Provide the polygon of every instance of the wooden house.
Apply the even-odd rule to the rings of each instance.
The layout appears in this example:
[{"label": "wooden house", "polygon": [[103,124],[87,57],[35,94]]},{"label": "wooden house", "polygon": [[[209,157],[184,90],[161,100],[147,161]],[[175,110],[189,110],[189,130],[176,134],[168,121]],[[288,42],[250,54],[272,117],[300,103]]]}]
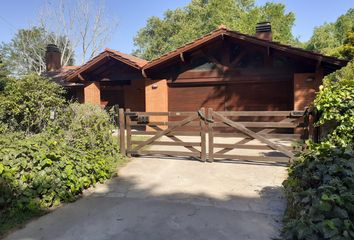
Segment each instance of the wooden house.
[{"label": "wooden house", "polygon": [[81,66],[60,68],[55,60],[60,54],[54,46],[48,47],[47,52],[48,72],[62,85],[68,89],[68,96],[74,98],[83,103],[90,102],[105,107],[115,105],[135,111],[194,111],[202,107],[210,107],[216,110],[270,111],[275,110],[302,110],[312,102],[324,76],[346,65],[346,61],[272,41],[271,23],[266,22],[256,25],[256,35],[252,36],[229,30],[223,26],[208,34],[151,61],[147,61],[134,56],[107,49],[91,60]]}]

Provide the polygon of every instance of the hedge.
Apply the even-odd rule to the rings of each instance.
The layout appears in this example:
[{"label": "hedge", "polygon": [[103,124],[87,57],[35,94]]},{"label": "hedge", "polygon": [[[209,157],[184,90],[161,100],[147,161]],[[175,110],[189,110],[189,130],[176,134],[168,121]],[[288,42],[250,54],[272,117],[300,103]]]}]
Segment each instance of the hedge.
[{"label": "hedge", "polygon": [[60,119],[64,117],[58,116],[58,121],[54,121],[50,126],[40,133],[30,135],[20,132],[7,133],[0,136],[0,235],[6,231],[11,221],[25,220],[20,214],[28,218],[33,215],[41,213],[51,207],[56,206],[63,202],[70,202],[75,200],[83,190],[112,176],[116,172],[117,166],[125,160],[118,153],[118,145],[112,135],[111,131],[113,127],[109,122],[108,114],[95,105],[71,104],[58,115],[65,116],[65,124]]},{"label": "hedge", "polygon": [[324,83],[316,97],[315,106],[321,117],[316,124],[320,126],[330,123],[334,126],[325,138],[319,143],[307,142],[307,151],[301,153],[290,166],[288,179],[283,183],[288,201],[288,206],[284,219],[283,238],[291,240],[304,239],[354,239],[354,63],[349,63],[346,67],[326,77]]},{"label": "hedge", "polygon": [[354,156],[353,145],[346,148],[338,148],[331,146],[327,143],[320,144],[311,146],[308,152],[301,154],[292,165],[289,170],[289,177],[284,183],[288,200],[288,208],[285,220],[284,235],[284,239],[354,239]]}]

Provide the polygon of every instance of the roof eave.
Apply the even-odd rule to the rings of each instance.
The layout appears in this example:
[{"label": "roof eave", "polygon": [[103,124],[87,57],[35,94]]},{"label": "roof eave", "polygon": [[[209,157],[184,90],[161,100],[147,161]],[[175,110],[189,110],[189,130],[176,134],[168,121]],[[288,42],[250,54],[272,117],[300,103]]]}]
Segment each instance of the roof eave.
[{"label": "roof eave", "polygon": [[[224,37],[223,36],[226,32],[225,28],[220,28],[194,41],[190,43],[188,43],[183,46],[176,49],[171,52],[166,54],[147,63],[143,68],[143,70],[147,70],[166,61],[176,58],[179,58],[181,53],[185,53],[196,48],[201,46],[220,37]],[[194,42],[199,40],[200,41],[201,41],[198,45],[193,45]],[[178,51],[182,49],[184,50],[180,51]]]},{"label": "roof eave", "polygon": [[227,36],[236,38],[241,40],[248,41],[252,43],[286,52],[308,58],[318,61],[324,62],[341,67],[345,66],[349,61],[344,60],[333,57],[327,56],[317,53],[313,52],[303,49],[294,47],[276,42],[260,39],[254,36],[248,35],[233,31],[228,30],[224,28],[220,28],[194,41],[176,49],[171,52],[166,54],[147,63],[142,69],[145,70],[151,69],[172,59],[179,58],[180,54],[190,51],[199,47],[217,38]]},{"label": "roof eave", "polygon": [[143,68],[142,67],[135,63],[124,58],[109,50],[106,50],[103,52],[95,58],[91,60],[93,62],[88,62],[80,67],[72,73],[71,73],[67,76],[66,77],[67,81],[71,81],[75,79],[78,75],[82,73],[88,69],[94,66],[99,62],[106,58],[111,58],[116,59],[116,60],[128,65],[138,70],[140,70]]}]

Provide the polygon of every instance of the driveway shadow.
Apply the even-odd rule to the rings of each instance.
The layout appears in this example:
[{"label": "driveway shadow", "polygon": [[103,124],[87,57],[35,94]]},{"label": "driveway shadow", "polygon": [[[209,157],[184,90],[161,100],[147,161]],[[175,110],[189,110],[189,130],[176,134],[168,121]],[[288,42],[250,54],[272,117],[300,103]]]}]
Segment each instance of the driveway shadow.
[{"label": "driveway shadow", "polygon": [[[25,228],[11,234],[6,239],[29,239],[33,240],[46,239],[106,239],[141,240],[220,239],[271,239],[278,236],[285,204],[283,192],[279,181],[265,179],[286,170],[281,166],[253,165],[241,165],[222,163],[210,164],[193,161],[170,160],[142,158],[144,159],[135,159],[120,171],[120,176],[98,186],[84,197],[72,204],[68,204],[49,214],[29,223]],[[240,174],[247,170],[244,175]]]}]

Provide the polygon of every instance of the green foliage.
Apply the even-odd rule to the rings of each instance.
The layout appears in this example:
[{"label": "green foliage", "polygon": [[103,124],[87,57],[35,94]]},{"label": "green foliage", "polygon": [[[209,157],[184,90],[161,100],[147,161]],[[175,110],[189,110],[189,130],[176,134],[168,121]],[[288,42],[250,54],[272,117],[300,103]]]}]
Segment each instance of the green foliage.
[{"label": "green foliage", "polygon": [[349,31],[346,37],[342,46],[340,47],[339,52],[343,58],[350,60],[354,60],[354,25],[353,28],[350,32]]},{"label": "green foliage", "polygon": [[[8,71],[17,76],[20,75],[28,74],[33,72],[39,75],[46,71],[45,53],[47,44],[51,43],[58,42],[58,46],[60,50],[62,50],[64,57],[72,55],[72,46],[68,45],[65,36],[56,36],[54,33],[48,32],[43,28],[39,27],[33,27],[29,29],[21,29],[17,32],[9,43],[3,43],[0,47],[0,51],[4,61],[6,63]],[[72,65],[74,61],[73,61],[72,57],[67,64]],[[54,39],[59,39],[55,42]]]},{"label": "green foliage", "polygon": [[354,156],[353,145],[347,146],[347,148],[337,148],[328,143],[324,143],[317,145],[310,145],[310,150],[300,155],[292,165],[289,170],[289,177],[284,183],[288,200],[288,207],[287,214],[285,219],[286,223],[284,229],[284,239],[294,240],[301,239],[354,239]]},{"label": "green foliage", "polygon": [[286,43],[293,43],[295,40],[291,32],[295,17],[293,13],[285,13],[285,5],[277,3],[267,3],[263,6],[255,6],[254,0],[192,0],[190,4],[185,7],[166,11],[163,18],[154,17],[150,17],[147,22],[146,26],[141,29],[135,37],[134,42],[136,47],[135,54],[149,60],[159,56],[218,28],[222,24],[226,25],[229,29],[238,31],[249,34],[254,34],[256,23],[267,20],[272,22],[272,27],[274,40]]},{"label": "green foliage", "polygon": [[8,74],[9,74],[7,70],[6,66],[3,60],[3,58],[0,53],[0,92],[4,90],[6,83]]},{"label": "green foliage", "polygon": [[0,92],[0,124],[1,122],[0,131],[4,131],[6,129],[13,131],[24,131],[28,133],[37,133],[41,131],[51,122],[50,117],[50,112],[55,109],[59,109],[64,106],[65,100],[63,96],[64,90],[57,84],[45,78],[32,74],[23,77],[19,79],[8,79],[6,86],[3,91]]},{"label": "green foliage", "polygon": [[83,190],[94,184],[110,177],[116,172],[117,164],[122,163],[123,159],[117,151],[117,144],[112,136],[113,126],[107,113],[98,106],[73,103],[69,105],[64,98],[64,91],[60,86],[45,78],[34,74],[24,76],[19,79],[6,79],[6,85],[0,93],[0,227],[0,236],[13,227],[33,217],[46,212],[49,207],[53,207],[63,202],[69,202],[75,200]]},{"label": "green foliage", "polygon": [[331,129],[321,143],[316,144],[308,142],[308,150],[300,154],[290,166],[288,179],[283,183],[288,200],[288,207],[285,218],[285,225],[283,231],[284,239],[354,239],[354,63],[352,62],[340,70],[326,77],[315,100],[315,106],[320,115],[317,125],[324,126],[331,124]]},{"label": "green foliage", "polygon": [[316,109],[320,112],[320,117],[318,125],[323,125],[327,123],[335,123],[335,126],[328,136],[328,138],[334,145],[344,146],[354,141],[354,63],[352,62],[345,67],[325,77],[323,81],[323,86],[320,87],[320,90],[316,97],[315,102]]},{"label": "green foliage", "polygon": [[78,104],[72,104],[57,115],[66,115],[66,124],[58,120],[49,130],[29,136],[22,133],[10,133],[1,135],[0,142],[0,234],[7,222],[18,218],[20,213],[29,213],[21,216],[26,218],[30,215],[34,215],[44,211],[49,207],[56,206],[62,202],[74,201],[83,190],[96,183],[101,182],[110,177],[116,172],[117,164],[122,163],[122,159],[117,151],[117,145],[111,133],[113,127],[108,121],[108,114],[98,106]]},{"label": "green foliage", "polygon": [[326,23],[319,27],[315,28],[313,35],[307,44],[306,48],[309,50],[320,52],[327,55],[344,58],[350,60],[346,54],[342,52],[343,45],[345,42],[349,32],[351,32],[354,26],[354,9],[349,9],[346,13],[341,16],[333,23]]}]

